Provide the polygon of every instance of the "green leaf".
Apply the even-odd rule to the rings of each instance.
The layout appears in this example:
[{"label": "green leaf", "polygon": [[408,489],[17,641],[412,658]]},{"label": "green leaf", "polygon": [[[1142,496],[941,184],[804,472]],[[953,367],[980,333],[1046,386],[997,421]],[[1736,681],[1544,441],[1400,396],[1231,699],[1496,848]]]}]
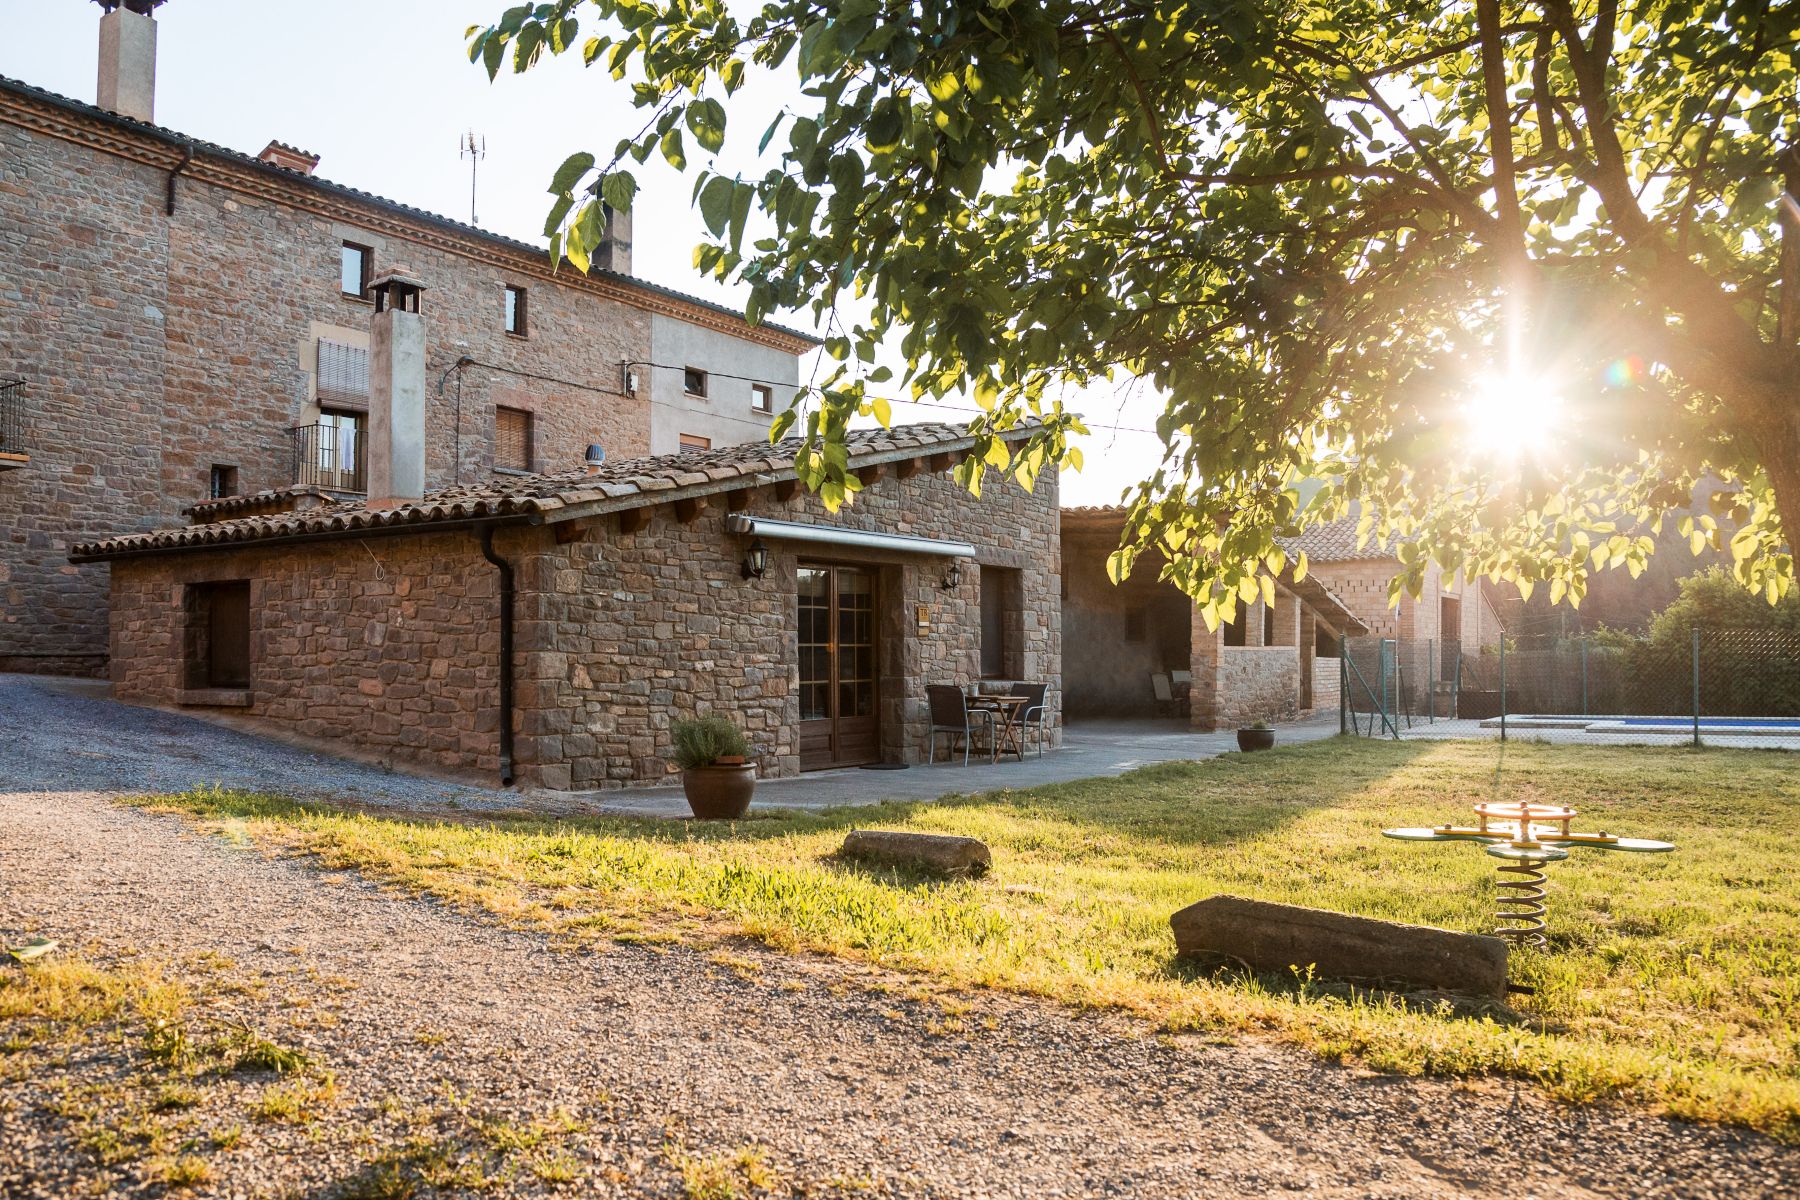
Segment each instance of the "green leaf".
[{"label": "green leaf", "polygon": [[549,188],[551,194],[561,196],[572,192],[575,186],[594,166],[596,161],[593,154],[583,151],[569,156],[556,171]]},{"label": "green leaf", "polygon": [[731,220],[732,207],[736,189],[733,180],[723,176],[715,175],[707,179],[699,191],[698,200],[703,220],[709,232],[715,237],[723,237]]},{"label": "green leaf", "polygon": [[681,130],[672,127],[660,139],[660,149],[665,159],[677,170],[684,170],[687,164]]},{"label": "green leaf", "polygon": [[601,198],[616,211],[625,212],[630,210],[638,186],[635,179],[629,171],[615,170],[607,174],[602,183]]},{"label": "green leaf", "polygon": [[724,108],[717,100],[707,97],[687,106],[685,117],[688,128],[702,147],[710,152],[715,153],[723,147],[725,137],[726,117]]}]

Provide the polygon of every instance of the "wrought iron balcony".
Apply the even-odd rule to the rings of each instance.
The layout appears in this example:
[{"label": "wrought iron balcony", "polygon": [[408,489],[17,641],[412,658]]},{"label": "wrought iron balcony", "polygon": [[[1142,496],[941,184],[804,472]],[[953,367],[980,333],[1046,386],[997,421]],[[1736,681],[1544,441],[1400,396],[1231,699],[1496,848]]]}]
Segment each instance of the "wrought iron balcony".
[{"label": "wrought iron balcony", "polygon": [[28,464],[31,458],[24,439],[24,402],[25,382],[18,379],[0,379],[0,469],[18,468]]},{"label": "wrought iron balcony", "polygon": [[361,424],[323,422],[292,429],[293,479],[296,484],[316,487],[326,491],[364,493],[367,488],[366,464],[364,455],[366,435]]}]

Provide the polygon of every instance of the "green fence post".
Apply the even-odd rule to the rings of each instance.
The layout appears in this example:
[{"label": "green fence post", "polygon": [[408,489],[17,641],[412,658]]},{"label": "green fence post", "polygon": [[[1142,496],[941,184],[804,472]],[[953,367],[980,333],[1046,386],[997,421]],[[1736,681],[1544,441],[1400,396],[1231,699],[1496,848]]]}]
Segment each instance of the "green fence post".
[{"label": "green fence post", "polygon": [[1581,641],[1581,671],[1582,691],[1581,714],[1585,718],[1589,713],[1590,700],[1589,685],[1589,645],[1588,638],[1584,635]]},{"label": "green fence post", "polygon": [[1428,701],[1428,723],[1435,724],[1435,701],[1438,664],[1435,656],[1433,639],[1427,639],[1427,673]]},{"label": "green fence post", "polygon": [[1500,726],[1502,743],[1507,740],[1506,666],[1506,640],[1503,632],[1499,645],[1498,682]]},{"label": "green fence post", "polygon": [[1340,634],[1339,641],[1340,684],[1340,735],[1348,732],[1347,720],[1349,687],[1347,653],[1347,638]]},{"label": "green fence post", "polygon": [[1693,745],[1697,747],[1701,745],[1701,678],[1700,674],[1701,638],[1700,626],[1695,625],[1691,631],[1691,642],[1692,646],[1691,661],[1693,724]]}]

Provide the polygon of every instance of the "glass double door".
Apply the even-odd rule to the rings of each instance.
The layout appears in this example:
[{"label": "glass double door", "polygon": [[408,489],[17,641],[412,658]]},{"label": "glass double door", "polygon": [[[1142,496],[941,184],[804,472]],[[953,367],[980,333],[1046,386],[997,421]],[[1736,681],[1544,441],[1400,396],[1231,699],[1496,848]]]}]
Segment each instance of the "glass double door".
[{"label": "glass double door", "polygon": [[880,758],[876,581],[874,572],[863,568],[804,563],[798,570],[798,638],[801,768],[807,770],[872,763]]}]

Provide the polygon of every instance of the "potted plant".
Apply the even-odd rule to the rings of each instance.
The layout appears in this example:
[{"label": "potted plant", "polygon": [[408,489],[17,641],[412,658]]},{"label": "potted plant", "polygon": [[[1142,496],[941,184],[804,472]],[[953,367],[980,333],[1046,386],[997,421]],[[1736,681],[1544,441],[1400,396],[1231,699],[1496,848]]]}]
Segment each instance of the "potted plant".
[{"label": "potted plant", "polygon": [[703,819],[740,819],[747,813],[755,786],[755,764],[747,761],[751,749],[744,733],[728,718],[718,713],[692,719],[678,720],[672,726],[673,760],[681,770],[684,792],[694,816]]},{"label": "potted plant", "polygon": [[1245,752],[1271,749],[1275,744],[1275,729],[1266,721],[1258,721],[1250,726],[1239,728],[1237,732],[1237,741],[1240,750]]}]

